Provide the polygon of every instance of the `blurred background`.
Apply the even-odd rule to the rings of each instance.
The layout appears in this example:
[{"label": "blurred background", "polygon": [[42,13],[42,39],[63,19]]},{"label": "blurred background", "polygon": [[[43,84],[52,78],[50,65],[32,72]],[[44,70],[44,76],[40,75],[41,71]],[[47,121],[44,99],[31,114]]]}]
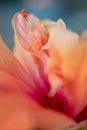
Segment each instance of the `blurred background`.
[{"label": "blurred background", "polygon": [[85,30],[87,29],[87,0],[12,0],[4,0],[0,1],[0,33],[2,36],[4,40],[12,50],[14,43],[14,35],[12,25],[12,19],[13,15],[17,12],[19,12],[23,9],[27,9],[28,11],[33,13],[41,19],[45,19],[48,18],[53,20],[57,20],[58,18],[62,18],[65,22],[67,26],[67,27],[76,32],[80,34]]}]

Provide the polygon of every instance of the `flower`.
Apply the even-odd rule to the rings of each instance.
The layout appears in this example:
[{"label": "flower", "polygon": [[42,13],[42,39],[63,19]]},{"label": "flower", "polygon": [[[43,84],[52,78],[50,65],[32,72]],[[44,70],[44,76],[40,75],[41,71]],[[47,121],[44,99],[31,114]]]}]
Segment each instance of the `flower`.
[{"label": "flower", "polygon": [[86,64],[87,37],[86,33],[85,33],[79,37],[77,34],[67,29],[65,23],[60,19],[56,22],[51,21],[47,20],[43,21],[38,19],[37,17],[32,14],[28,13],[25,9],[20,13],[16,13],[13,18],[12,23],[14,29],[15,41],[14,53],[12,53],[0,37],[0,90],[1,88],[0,97],[1,95],[0,102],[0,110],[2,113],[1,119],[0,130],[14,130],[12,129],[25,130],[35,128],[40,128],[48,130],[61,130],[69,127],[74,126],[79,122],[87,118],[87,88],[86,83],[87,79]]}]

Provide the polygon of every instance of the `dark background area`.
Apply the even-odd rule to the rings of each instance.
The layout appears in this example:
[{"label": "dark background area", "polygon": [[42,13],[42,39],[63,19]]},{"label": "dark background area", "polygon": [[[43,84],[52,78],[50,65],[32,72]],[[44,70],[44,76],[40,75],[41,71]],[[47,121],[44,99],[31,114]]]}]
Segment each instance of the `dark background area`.
[{"label": "dark background area", "polygon": [[[12,0],[4,0],[0,1],[0,33],[2,36],[4,40],[8,45],[11,48],[13,48],[14,40],[14,33],[12,27],[12,18],[15,13],[20,11],[25,8],[26,9],[30,12],[34,13],[36,15],[41,19],[46,19],[48,18],[56,21],[58,18],[62,18],[65,22],[67,26],[67,27],[76,32],[80,34],[85,30],[87,29],[87,0],[52,0],[54,1],[50,0],[48,1],[51,3],[46,5],[47,0]],[[45,4],[40,6],[40,2],[43,1],[45,1]],[[36,5],[32,3],[35,2],[36,2]]]}]

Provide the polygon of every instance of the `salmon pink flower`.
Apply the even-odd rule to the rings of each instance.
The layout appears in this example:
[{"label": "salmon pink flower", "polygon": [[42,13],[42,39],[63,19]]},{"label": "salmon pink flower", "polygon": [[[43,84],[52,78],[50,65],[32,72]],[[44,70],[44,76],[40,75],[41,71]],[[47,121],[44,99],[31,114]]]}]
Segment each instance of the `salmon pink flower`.
[{"label": "salmon pink flower", "polygon": [[87,37],[86,33],[79,37],[79,35],[67,29],[65,23],[60,19],[56,22],[51,21],[47,20],[43,21],[38,19],[37,17],[32,14],[28,13],[25,9],[20,13],[16,13],[13,18],[12,23],[14,29],[15,45],[13,54],[3,42],[2,38],[0,38],[0,90],[1,88],[0,97],[1,95],[0,102],[1,105],[0,108],[1,113],[3,113],[0,117],[0,130],[24,130],[38,128],[45,130],[62,130],[74,126],[79,122],[87,119],[87,71],[86,67],[87,63]]}]

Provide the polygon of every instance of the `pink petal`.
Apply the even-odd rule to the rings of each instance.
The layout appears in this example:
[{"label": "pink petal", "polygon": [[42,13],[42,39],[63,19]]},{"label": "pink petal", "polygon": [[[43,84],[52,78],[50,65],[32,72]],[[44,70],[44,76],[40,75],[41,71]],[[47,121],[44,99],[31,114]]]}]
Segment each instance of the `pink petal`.
[{"label": "pink petal", "polygon": [[46,68],[45,70],[46,66],[46,60],[47,58],[43,55],[40,53],[41,58],[37,56],[39,55],[39,54],[37,55],[35,54],[37,53],[33,54],[27,51],[23,48],[19,45],[21,44],[16,44],[14,54],[16,57],[20,62],[23,66],[27,72],[29,76],[30,77],[31,77],[37,86],[38,87],[41,89],[42,87],[43,92],[48,90],[49,88],[49,84],[47,83],[48,81],[47,82],[47,77]]},{"label": "pink petal", "polygon": [[[1,38],[0,40],[0,70],[5,72],[8,73],[7,77],[9,74],[14,77],[18,80],[20,80],[26,84],[30,89],[31,90],[33,91],[33,95],[32,93],[27,94],[29,95],[33,96],[31,97],[33,98],[42,105],[45,104],[47,104],[48,101],[46,101],[47,97],[47,93],[49,88],[49,85],[46,78],[45,83],[43,82],[41,78],[43,77],[40,78],[41,79],[37,78],[35,80],[35,77],[33,77],[34,73],[34,71],[31,73],[28,72],[22,65],[13,55],[9,49],[7,47],[2,40]],[[45,86],[48,85],[48,87]],[[40,76],[41,76],[40,74],[39,78]]]},{"label": "pink petal", "polygon": [[[47,53],[44,52],[47,50],[45,43],[46,45],[47,38],[46,34],[45,29],[40,23],[40,20],[36,17],[31,14],[27,15],[25,20],[25,18],[21,13],[17,13],[13,18],[13,26],[15,34],[15,42],[16,42],[14,50],[14,54],[23,66],[28,73],[29,75],[29,77],[31,77],[39,89],[43,89],[41,90],[45,93],[47,93],[49,88],[49,84],[47,78],[46,68],[47,56],[48,58]],[[45,42],[44,40],[42,41],[41,39],[45,39]],[[44,43],[42,42],[44,41]]]},{"label": "pink petal", "polygon": [[28,76],[28,73],[27,72],[17,59],[14,57],[12,53],[8,48],[3,41],[1,37],[0,38],[0,70],[4,71],[10,74],[16,78],[20,80],[21,80],[27,84],[28,85],[33,87],[31,88],[35,88],[36,86],[32,78]]},{"label": "pink petal", "polygon": [[26,94],[30,95],[28,94],[32,95],[34,93],[32,87],[27,86],[24,82],[21,81],[23,80],[20,80],[14,77],[8,73],[4,71],[0,70],[0,89],[2,90],[6,89],[4,90],[10,90],[15,92],[19,92],[28,95]]},{"label": "pink petal", "polygon": [[16,37],[16,39],[25,49],[29,50],[31,48],[35,50],[40,50],[42,46],[46,43],[47,39],[47,36],[45,34],[46,32],[44,27],[42,27],[44,26],[40,24],[40,20],[35,16],[29,13],[30,14],[26,16],[26,19],[22,13],[15,13],[17,14],[13,17],[13,21],[12,22]]},{"label": "pink petal", "polygon": [[15,92],[20,92],[29,96],[30,97],[32,97],[35,101],[39,102],[39,104],[43,106],[43,105],[48,103],[49,100],[46,101],[47,97],[46,99],[46,96],[44,96],[44,92],[42,92],[42,91],[37,88],[39,87],[34,88],[36,89],[31,88],[33,87],[26,84],[21,80],[18,79],[14,77],[8,73],[4,71],[0,71],[0,87],[1,85],[0,89],[3,90],[1,89],[5,90],[3,89],[7,90],[11,90]]}]

